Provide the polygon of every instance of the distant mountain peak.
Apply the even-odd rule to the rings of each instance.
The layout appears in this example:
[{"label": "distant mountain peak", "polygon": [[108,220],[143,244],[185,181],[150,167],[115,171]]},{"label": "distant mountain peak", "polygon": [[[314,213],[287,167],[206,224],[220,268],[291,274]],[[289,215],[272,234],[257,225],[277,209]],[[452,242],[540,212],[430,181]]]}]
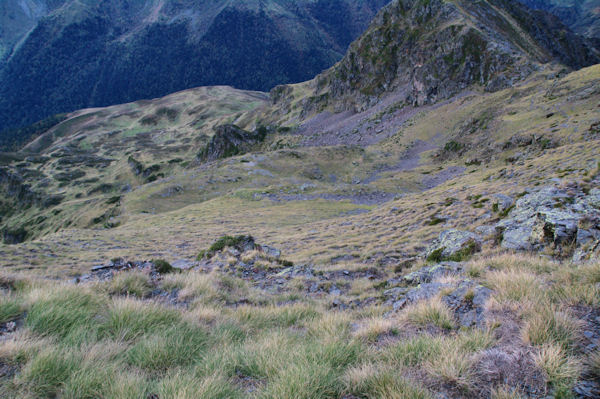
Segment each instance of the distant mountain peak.
[{"label": "distant mountain peak", "polygon": [[[576,69],[599,62],[598,52],[581,38],[571,32],[555,18],[543,13],[534,12],[514,2],[506,0],[396,0],[382,10],[365,33],[351,45],[347,54],[339,63],[312,81],[310,94],[303,103],[304,112],[309,113],[329,107],[337,111],[351,109],[357,111],[363,110],[375,104],[380,96],[388,92],[404,93],[407,104],[421,105],[449,98],[475,84],[487,91],[496,91],[510,86],[526,77],[546,63],[555,62]],[[274,98],[281,97],[282,89],[278,88],[273,91]]]}]

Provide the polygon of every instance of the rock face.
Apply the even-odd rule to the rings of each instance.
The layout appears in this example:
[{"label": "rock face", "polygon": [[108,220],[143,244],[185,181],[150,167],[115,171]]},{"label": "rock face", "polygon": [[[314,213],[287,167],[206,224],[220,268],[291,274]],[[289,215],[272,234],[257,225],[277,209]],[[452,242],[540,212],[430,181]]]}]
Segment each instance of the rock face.
[{"label": "rock face", "polygon": [[[485,304],[492,292],[489,288],[484,287],[465,277],[463,271],[463,264],[456,262],[444,262],[432,266],[428,266],[409,274],[398,280],[389,280],[387,284],[402,284],[401,286],[389,289],[384,292],[388,304],[391,304],[394,310],[399,310],[410,304],[430,299],[438,295],[443,291],[450,292],[440,298],[454,313],[455,317],[461,326],[468,327],[477,326],[482,327],[485,323],[484,313],[485,309]],[[455,282],[451,279],[447,281],[439,280],[446,276],[454,276]]]},{"label": "rock face", "polygon": [[501,246],[506,249],[533,251],[550,247],[557,256],[564,257],[573,255],[573,260],[578,261],[597,257],[600,249],[600,189],[591,189],[587,195],[576,187],[569,189],[562,189],[555,187],[547,187],[536,192],[529,194],[518,200],[514,208],[510,213],[508,218],[503,220],[496,225],[497,232],[502,235]]},{"label": "rock face", "polygon": [[[352,44],[346,56],[338,64],[315,79],[313,85],[313,94],[304,101],[305,114],[318,112],[328,106],[338,111],[350,110],[361,111],[377,103],[382,94],[393,92],[403,95],[406,104],[423,105],[449,98],[476,83],[489,91],[501,90],[529,75],[542,64],[555,60],[574,68],[595,64],[600,60],[592,46],[560,24],[555,18],[548,19],[513,1],[504,0],[484,1],[459,0],[455,1],[431,0],[396,0],[381,11],[365,34]],[[272,97],[286,104],[285,88],[276,88]]]},{"label": "rock face", "polygon": [[214,129],[215,133],[211,140],[203,152],[199,154],[199,158],[208,161],[213,161],[219,159],[242,154],[250,150],[252,146],[263,141],[265,136],[266,132],[248,132],[234,125],[229,124],[218,126]]},{"label": "rock face", "polygon": [[426,255],[427,259],[435,261],[446,260],[461,260],[481,250],[481,237],[474,233],[452,229],[442,232],[434,243],[429,248]]}]

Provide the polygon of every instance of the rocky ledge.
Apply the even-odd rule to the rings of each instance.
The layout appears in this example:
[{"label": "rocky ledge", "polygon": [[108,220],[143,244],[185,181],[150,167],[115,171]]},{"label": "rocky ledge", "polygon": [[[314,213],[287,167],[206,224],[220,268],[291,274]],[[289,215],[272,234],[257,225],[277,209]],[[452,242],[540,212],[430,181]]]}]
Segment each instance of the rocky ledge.
[{"label": "rocky ledge", "polygon": [[556,187],[546,187],[538,191],[526,195],[518,200],[506,219],[501,221],[494,226],[501,247],[505,249],[523,251],[542,251],[547,250],[555,256],[562,258],[572,257],[573,261],[577,262],[596,259],[600,256],[600,189],[594,188],[588,191],[583,189],[577,185],[572,185],[564,188]]}]

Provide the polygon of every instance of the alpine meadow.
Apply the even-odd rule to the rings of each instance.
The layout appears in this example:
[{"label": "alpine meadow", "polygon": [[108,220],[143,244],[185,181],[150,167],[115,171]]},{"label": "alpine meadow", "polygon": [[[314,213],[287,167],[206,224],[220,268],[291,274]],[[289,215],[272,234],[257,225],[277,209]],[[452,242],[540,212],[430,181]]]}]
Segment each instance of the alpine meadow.
[{"label": "alpine meadow", "polygon": [[198,2],[186,0],[9,0],[0,2],[0,393],[2,399],[436,399],[599,398],[600,394],[600,5],[596,0],[217,0]]}]

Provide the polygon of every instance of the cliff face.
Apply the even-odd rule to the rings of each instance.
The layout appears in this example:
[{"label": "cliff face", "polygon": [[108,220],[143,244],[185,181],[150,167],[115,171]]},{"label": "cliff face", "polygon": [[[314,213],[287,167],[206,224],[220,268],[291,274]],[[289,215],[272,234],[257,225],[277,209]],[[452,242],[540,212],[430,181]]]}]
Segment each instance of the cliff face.
[{"label": "cliff face", "polygon": [[[480,1],[453,0],[397,0],[381,11],[365,34],[352,44],[347,54],[338,64],[315,79],[311,86],[312,94],[304,103],[307,111],[316,110],[331,106],[337,111],[349,109],[359,111],[374,105],[382,94],[389,92],[404,93],[407,104],[421,105],[446,99],[475,84],[492,92],[507,87],[524,78],[544,63],[555,61],[575,69],[599,62],[598,53],[581,38],[571,32],[556,19],[544,13],[533,11],[507,0]],[[278,88],[273,95],[280,96],[285,90]]]}]

